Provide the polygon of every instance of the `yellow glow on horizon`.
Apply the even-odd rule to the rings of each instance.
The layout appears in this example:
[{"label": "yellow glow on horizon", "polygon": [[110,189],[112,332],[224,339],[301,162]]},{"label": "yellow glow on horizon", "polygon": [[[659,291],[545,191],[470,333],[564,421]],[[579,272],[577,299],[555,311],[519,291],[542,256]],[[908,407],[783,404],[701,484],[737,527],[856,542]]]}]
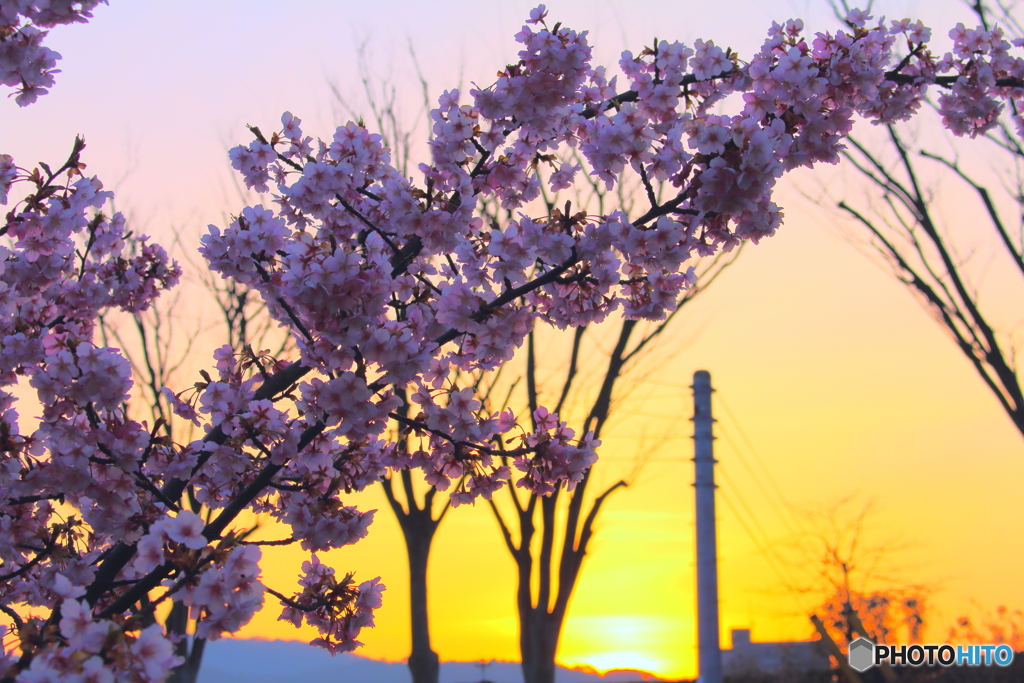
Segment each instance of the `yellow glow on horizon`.
[{"label": "yellow glow on horizon", "polygon": [[613,651],[606,651],[586,656],[586,664],[602,675],[614,670],[633,670],[650,673],[664,669],[665,663],[638,652],[626,650],[617,650]]},{"label": "yellow glow on horizon", "polygon": [[566,666],[588,666],[603,672],[613,669],[633,669],[652,672],[663,672],[673,667],[674,659],[669,653],[678,648],[676,629],[672,619],[650,615],[634,616],[619,615],[615,616],[577,616],[572,618],[560,643],[559,662]]}]

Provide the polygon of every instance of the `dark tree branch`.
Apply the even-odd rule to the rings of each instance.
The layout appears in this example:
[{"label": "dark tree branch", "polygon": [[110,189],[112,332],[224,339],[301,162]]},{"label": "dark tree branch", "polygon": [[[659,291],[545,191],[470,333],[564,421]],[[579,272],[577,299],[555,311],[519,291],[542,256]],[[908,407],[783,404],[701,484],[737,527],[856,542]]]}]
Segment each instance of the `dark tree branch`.
[{"label": "dark tree branch", "polygon": [[566,376],[559,399],[554,409],[555,414],[560,414],[577,373],[578,358],[582,340],[587,328],[586,325],[574,328],[574,333],[569,365]]},{"label": "dark tree branch", "polygon": [[1017,244],[1015,244],[1000,217],[997,209],[988,190],[971,179],[957,164],[937,155],[922,150],[920,154],[925,157],[937,161],[947,167],[974,189],[983,203],[991,221],[1004,245],[1008,254],[1014,262],[1020,272],[1024,276],[1024,255]]}]

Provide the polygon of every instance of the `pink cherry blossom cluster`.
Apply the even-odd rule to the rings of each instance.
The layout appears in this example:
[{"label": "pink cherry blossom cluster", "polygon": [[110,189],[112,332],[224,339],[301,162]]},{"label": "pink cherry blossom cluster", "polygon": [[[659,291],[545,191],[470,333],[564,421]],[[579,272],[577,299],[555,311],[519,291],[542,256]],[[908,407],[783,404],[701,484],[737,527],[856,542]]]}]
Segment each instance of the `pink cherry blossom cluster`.
[{"label": "pink cherry blossom cluster", "polygon": [[[1003,109],[1000,94],[1009,92],[1014,101],[1019,101],[1021,94],[1019,88],[1010,89],[1007,85],[1016,85],[1024,75],[1024,67],[1020,59],[1009,54],[1011,44],[1005,39],[1003,30],[997,26],[989,30],[965,28],[963,24],[959,24],[948,33],[955,43],[953,52],[942,57],[934,66],[936,72],[951,72],[956,75],[949,92],[944,92],[937,98],[944,125],[956,134],[974,137],[985,133],[997,124],[997,118]],[[1012,117],[1018,130],[1024,130],[1024,125],[1019,114]],[[1024,39],[1014,39],[1013,46],[1024,47]]]},{"label": "pink cherry blossom cluster", "polygon": [[[183,600],[190,609],[190,616],[198,621],[196,637],[215,640],[226,634],[234,633],[249,621],[255,613],[261,609],[264,601],[264,587],[258,579],[260,573],[259,560],[262,554],[257,546],[235,546],[230,551],[222,552],[223,557],[199,555],[198,563],[209,559],[210,569],[200,572],[186,572],[186,577],[181,581]],[[198,574],[198,579],[192,578],[192,574]]]},{"label": "pink cherry blossom cluster", "polygon": [[297,627],[305,622],[316,627],[322,635],[312,643],[324,648],[334,654],[351,651],[362,645],[357,639],[362,628],[374,626],[374,610],[382,606],[382,593],[385,588],[378,577],[354,587],[351,574],[338,581],[334,570],[322,564],[316,554],[312,554],[311,560],[303,562],[299,583],[302,589],[290,598],[277,595],[285,606],[279,619],[292,623]]},{"label": "pink cherry blossom cluster", "polygon": [[596,449],[602,443],[595,438],[593,432],[589,432],[576,443],[574,430],[570,428],[555,414],[540,406],[533,414],[536,430],[521,437],[523,444],[538,455],[534,457],[519,455],[513,459],[515,467],[524,474],[515,484],[539,495],[547,495],[554,492],[558,482],[565,482],[566,490],[572,490],[583,478],[584,474],[598,459]]},{"label": "pink cherry blossom cluster", "polygon": [[[771,192],[786,170],[836,161],[856,116],[887,124],[916,112],[928,87],[942,87],[938,107],[954,134],[981,135],[1024,96],[1024,64],[997,30],[954,28],[955,51],[938,59],[927,50],[928,28],[909,21],[873,24],[864,12],[850,13],[847,30],[806,37],[801,21],[773,24],[763,48],[747,62],[710,41],[659,43],[621,57],[618,76],[592,64],[588,35],[548,22],[542,5],[518,35],[519,56],[491,85],[443,93],[431,115],[430,161],[421,165],[418,181],[396,171],[381,136],[349,122],[324,141],[305,134],[300,119],[286,111],[279,130],[230,151],[231,164],[264,200],[204,236],[200,250],[213,270],[259,292],[270,314],[295,338],[299,358],[284,360],[250,348],[214,351],[213,372],[183,391],[164,390],[172,414],[201,428],[201,439],[180,445],[125,414],[132,387],[130,367],[118,350],[95,344],[97,317],[110,308],[141,312],[181,274],[161,248],[126,232],[123,216],[102,213],[109,196],[97,179],[81,177],[79,141],[63,167],[26,170],[0,154],[0,199],[7,200],[15,184],[29,188],[0,229],[0,460],[0,610],[15,623],[21,655],[0,662],[1,681],[160,680],[176,661],[164,633],[132,614],[145,596],[152,606],[179,597],[201,621],[201,637],[214,638],[240,629],[271,594],[284,606],[283,619],[319,629],[318,644],[334,652],[354,649],[360,629],[371,626],[383,585],[337,577],[313,555],[292,598],[261,584],[258,548],[233,526],[244,510],[270,514],[287,531],[272,543],[295,543],[314,553],[354,543],[366,535],[374,514],[346,504],[345,498],[398,470],[416,468],[456,506],[487,498],[511,483],[542,494],[576,486],[597,457],[594,434],[576,435],[558,416],[539,406],[526,430],[511,411],[491,414],[474,378],[503,366],[537,323],[563,328],[601,321],[616,312],[630,319],[665,319],[694,280],[693,259],[773,235],[783,220]],[[619,206],[597,215],[557,196],[584,175],[614,189],[628,176],[638,178],[647,202],[632,216]],[[97,3],[11,3],[37,23],[86,14]],[[13,388],[24,377],[44,406],[38,429],[21,433]],[[485,219],[485,201],[510,213],[503,226]]]},{"label": "pink cherry blossom cluster", "polygon": [[[19,681],[111,680],[110,663],[138,681],[160,681],[177,661],[160,627],[145,628],[122,612],[99,617],[89,602],[79,602],[96,576],[98,561],[115,542],[139,537],[139,521],[157,516],[151,491],[139,486],[151,443],[150,432],[126,417],[124,407],[132,385],[129,363],[117,349],[99,347],[92,341],[98,315],[114,307],[129,312],[144,311],[159,294],[176,283],[181,272],[160,247],[126,233],[123,216],[101,212],[110,197],[96,178],[82,177],[79,157],[85,144],[78,139],[68,160],[56,170],[44,165],[32,170],[19,168],[10,156],[3,155],[0,182],[5,205],[14,184],[27,188],[0,228],[8,243],[0,248],[0,454],[0,494],[4,501],[0,538],[0,604],[17,626],[21,649],[33,656],[4,660],[22,670]],[[38,427],[30,434],[21,434],[13,386],[21,383],[33,388],[42,406]],[[52,610],[50,620],[20,618],[11,604]],[[75,509],[73,516],[55,508],[54,501]],[[58,625],[66,646],[53,640]],[[56,2],[52,10],[63,16]]]},{"label": "pink cherry blossom cluster", "polygon": [[91,18],[93,9],[101,3],[106,4],[108,0],[5,0],[0,7],[0,82],[7,86],[16,88],[16,101],[21,106],[26,106],[36,101],[39,96],[46,93],[54,82],[53,74],[60,72],[55,67],[60,54],[41,45],[48,29],[57,25],[84,22]]},{"label": "pink cherry blossom cluster", "polygon": [[164,635],[161,626],[154,624],[140,630],[136,638],[124,638],[122,625],[110,620],[97,620],[86,601],[67,599],[60,606],[59,630],[67,643],[67,647],[46,649],[32,657],[30,665],[17,677],[18,683],[62,683],[66,681],[80,681],[84,683],[113,683],[117,681],[131,681],[141,683],[162,683],[171,669],[182,662],[182,658],[174,654],[173,645]]},{"label": "pink cherry blossom cluster", "polygon": [[137,543],[137,553],[133,562],[133,568],[141,575],[147,574],[167,561],[165,554],[165,546],[169,540],[185,549],[200,550],[207,546],[207,541],[202,535],[204,525],[202,519],[192,511],[182,510],[174,517],[167,516],[157,520],[151,524],[146,535]]}]

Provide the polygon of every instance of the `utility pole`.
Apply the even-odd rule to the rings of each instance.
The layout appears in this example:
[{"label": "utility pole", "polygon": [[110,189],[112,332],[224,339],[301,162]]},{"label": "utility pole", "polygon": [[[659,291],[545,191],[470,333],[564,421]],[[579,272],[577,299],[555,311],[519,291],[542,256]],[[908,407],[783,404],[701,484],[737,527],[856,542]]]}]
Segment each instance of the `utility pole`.
[{"label": "utility pole", "polygon": [[715,497],[713,441],[713,420],[711,406],[711,395],[713,391],[709,371],[702,370],[695,372],[692,386],[694,399],[694,445],[696,516],[698,663],[699,683],[719,683],[723,682],[719,636],[719,608],[718,595]]}]

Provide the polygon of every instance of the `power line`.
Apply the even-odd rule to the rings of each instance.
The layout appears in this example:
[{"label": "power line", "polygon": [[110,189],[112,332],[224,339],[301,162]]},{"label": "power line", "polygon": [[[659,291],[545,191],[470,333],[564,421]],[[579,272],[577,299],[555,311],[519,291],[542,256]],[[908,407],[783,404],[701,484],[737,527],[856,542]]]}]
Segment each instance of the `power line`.
[{"label": "power line", "polygon": [[[739,492],[739,488],[732,479],[727,470],[719,463],[718,469],[722,474],[725,481],[737,494],[737,498],[756,528],[760,531],[763,542],[759,543],[755,539],[755,544],[768,558],[778,562],[780,566],[785,567],[789,565],[776,548],[776,544],[761,524],[758,517],[746,500]],[[790,590],[796,584],[784,577],[783,582]],[[735,515],[738,511],[731,502],[729,504]],[[747,530],[751,527],[740,520]],[[792,579],[788,571],[782,572]],[[726,491],[720,489],[724,497]]]},{"label": "power line", "polygon": [[779,506],[773,495],[768,491],[763,482],[763,477],[754,471],[745,455],[735,442],[730,435],[728,430],[720,423],[720,432],[724,437],[727,443],[732,447],[732,451],[737,457],[766,500],[780,520],[784,524],[791,535],[797,535],[797,531],[794,527],[790,518]]},{"label": "power line", "polygon": [[719,489],[719,495],[733,513],[735,517],[752,541],[760,554],[764,557],[782,583],[794,598],[795,600],[799,593],[795,586],[790,580],[786,572],[782,570],[774,556],[764,548],[738,509],[732,502],[731,497],[725,494],[725,491]]},{"label": "power line", "polygon": [[739,421],[723,397],[720,394],[717,398],[735,426],[740,435],[752,453],[774,489],[778,497],[788,509],[792,510],[793,506],[788,502],[777,481],[768,467],[757,449],[754,445]]},{"label": "power line", "polygon": [[731,478],[726,468],[725,469],[719,461],[718,466],[718,470],[722,475],[724,480],[737,494],[737,498],[740,503],[761,535],[764,545],[766,549],[774,545],[770,539],[770,536],[761,524],[757,516],[747,502],[746,497],[740,494],[739,488]]}]

